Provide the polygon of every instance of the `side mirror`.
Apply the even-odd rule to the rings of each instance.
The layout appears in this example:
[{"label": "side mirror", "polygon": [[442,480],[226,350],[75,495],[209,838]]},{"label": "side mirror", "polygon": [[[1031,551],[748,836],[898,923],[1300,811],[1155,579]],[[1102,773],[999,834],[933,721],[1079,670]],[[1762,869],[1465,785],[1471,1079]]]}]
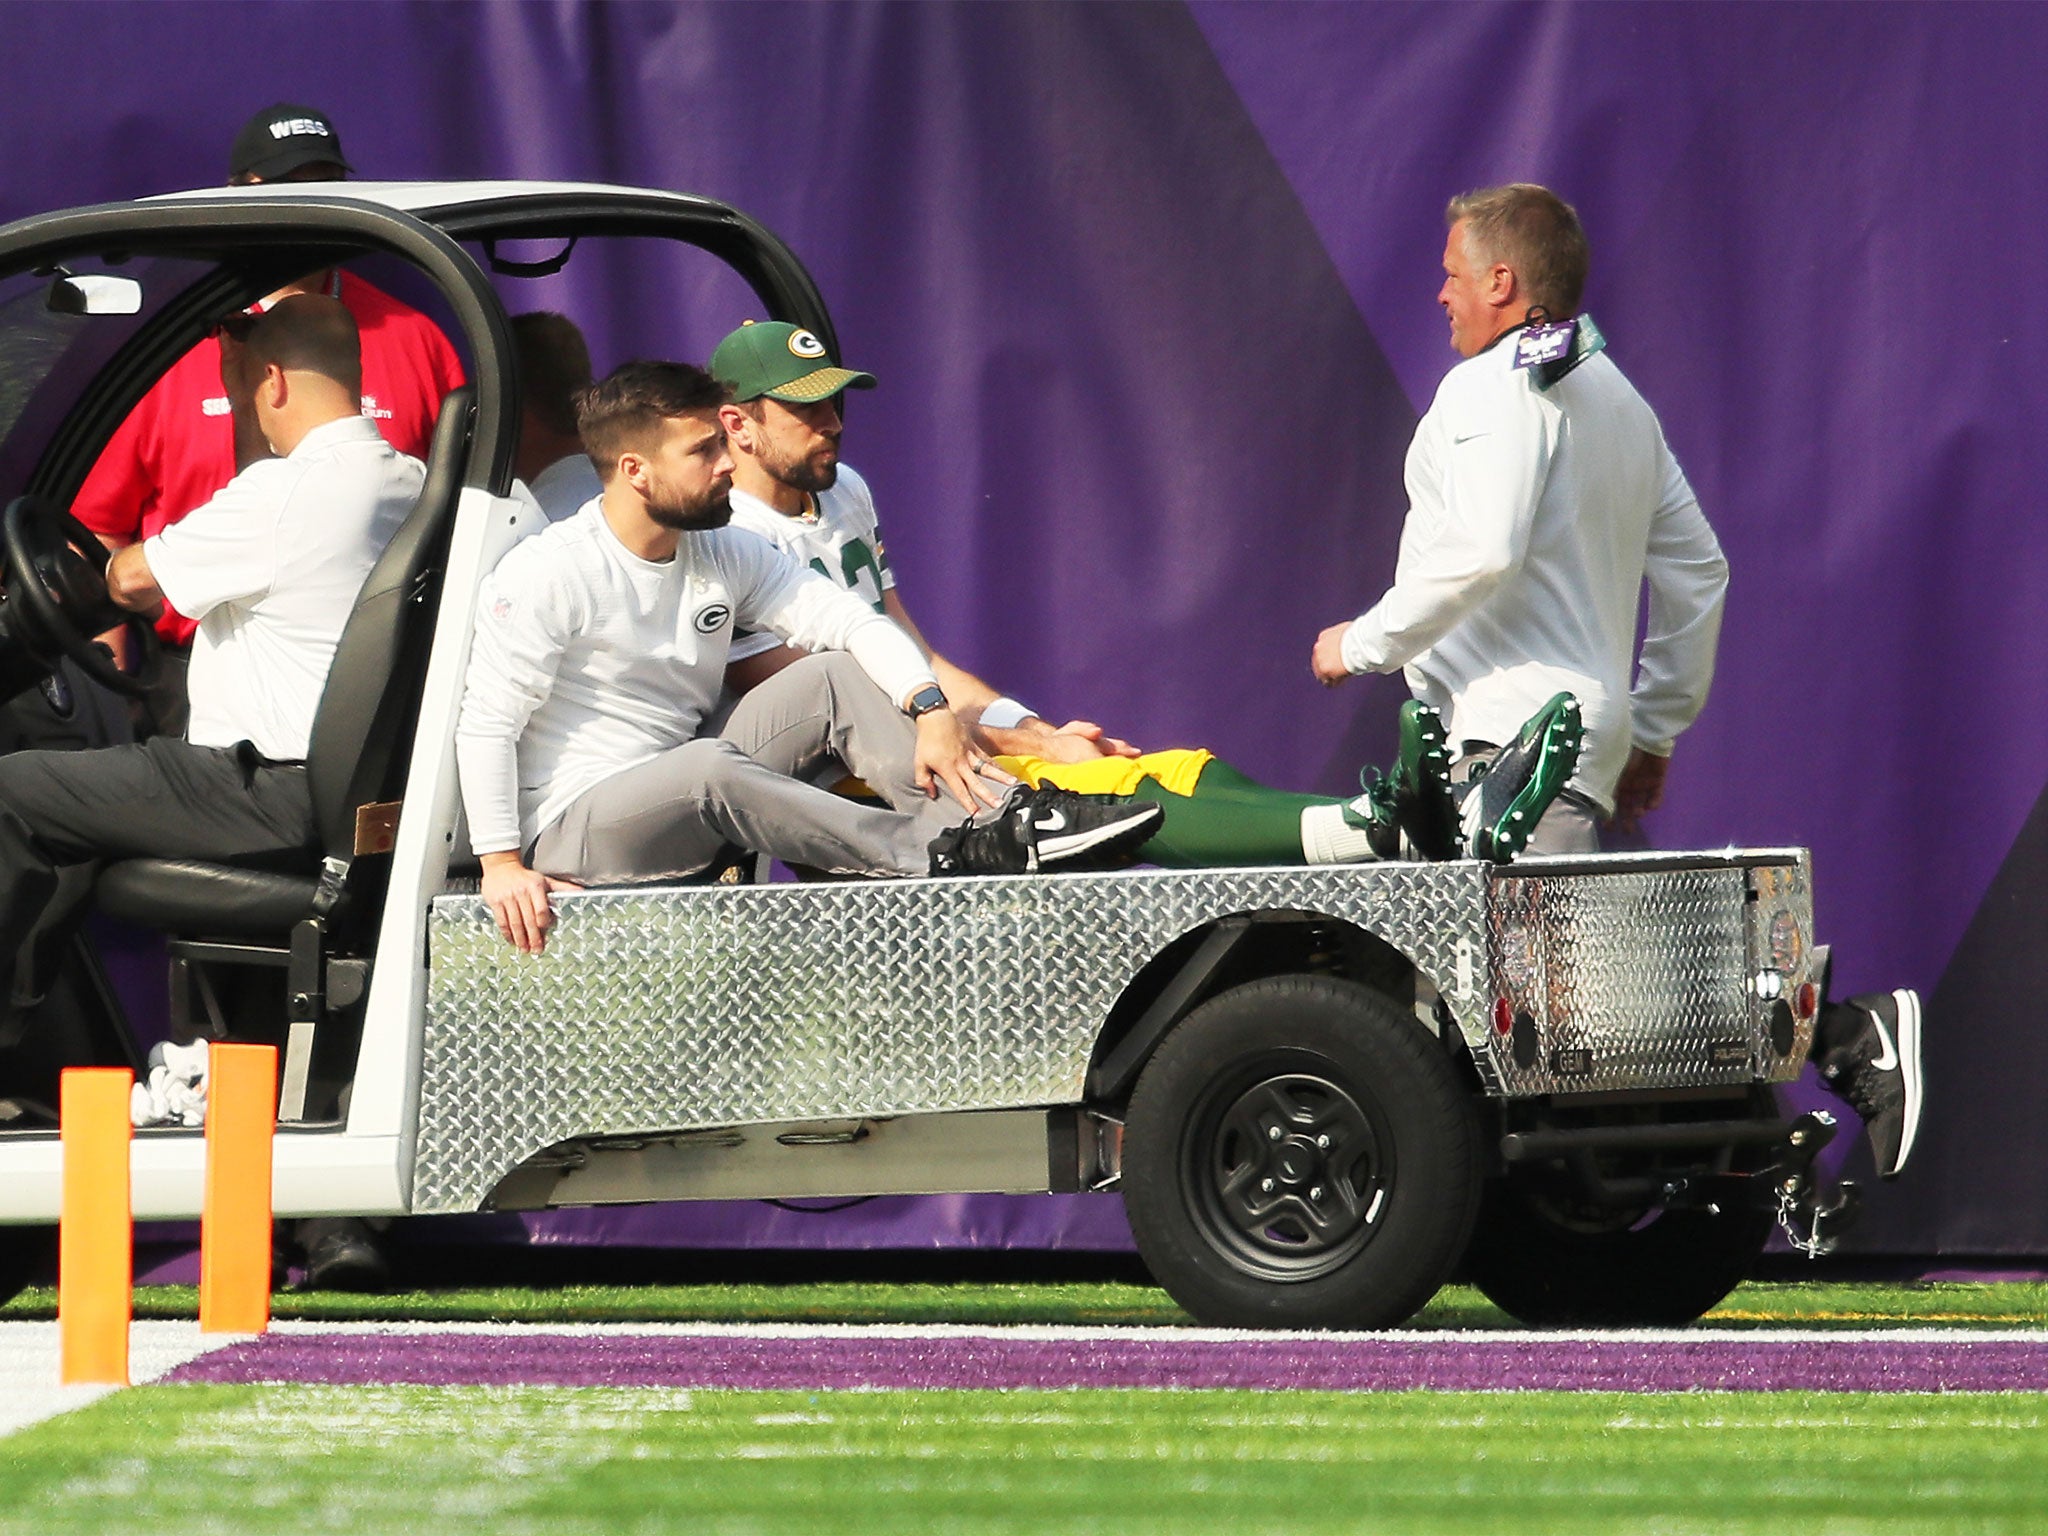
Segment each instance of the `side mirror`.
[{"label": "side mirror", "polygon": [[128,316],[140,313],[143,299],[142,285],[136,280],[125,276],[83,274],[58,276],[51,286],[45,304],[49,311],[60,314],[104,316]]}]

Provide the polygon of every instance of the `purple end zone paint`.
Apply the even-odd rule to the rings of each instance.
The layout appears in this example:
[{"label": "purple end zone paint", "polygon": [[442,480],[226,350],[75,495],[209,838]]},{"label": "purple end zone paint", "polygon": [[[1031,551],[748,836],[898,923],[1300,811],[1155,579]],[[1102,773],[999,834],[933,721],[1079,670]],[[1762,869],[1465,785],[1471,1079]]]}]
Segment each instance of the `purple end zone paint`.
[{"label": "purple end zone paint", "polygon": [[916,1388],[1052,1389],[1098,1387],[1372,1390],[1610,1390],[2040,1391],[2048,1388],[2048,1338],[1848,1339],[1556,1340],[1437,1338],[1312,1341],[1293,1340],[1075,1339],[826,1335],[799,1338],[672,1334],[537,1333],[473,1333],[270,1335],[196,1359],[165,1379],[175,1382],[242,1383],[636,1386],[767,1389]]}]

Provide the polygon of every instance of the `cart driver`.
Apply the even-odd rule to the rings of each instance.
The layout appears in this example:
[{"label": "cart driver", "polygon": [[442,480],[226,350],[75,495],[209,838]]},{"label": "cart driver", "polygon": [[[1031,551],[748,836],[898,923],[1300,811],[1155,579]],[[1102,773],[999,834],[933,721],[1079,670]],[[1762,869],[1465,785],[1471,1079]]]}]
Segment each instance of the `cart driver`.
[{"label": "cart driver", "polygon": [[[840,874],[887,876],[1098,868],[1124,862],[1161,819],[1158,806],[1006,784],[988,770],[915,643],[900,627],[755,535],[729,527],[732,462],[718,414],[727,394],[708,373],[684,363],[626,363],[579,398],[578,430],[603,483],[602,497],[510,549],[483,584],[457,739],[462,791],[486,899],[505,938],[529,954],[541,950],[552,916],[548,894],[588,883],[674,878],[705,871],[729,845]],[[815,653],[749,695],[711,735],[699,731],[718,703],[735,627],[766,630]],[[885,807],[854,804],[798,777],[830,754],[842,759],[885,797]]]},{"label": "cart driver", "polygon": [[295,294],[259,315],[239,315],[222,328],[221,374],[227,397],[278,456],[257,459],[188,516],[115,553],[107,566],[108,612],[90,618],[111,624],[121,610],[153,616],[167,601],[198,623],[190,674],[190,721],[185,735],[89,751],[32,751],[0,758],[0,994],[13,1016],[40,1002],[38,978],[15,973],[14,948],[54,898],[60,869],[108,858],[161,857],[271,867],[318,864],[318,842],[305,765],[312,724],[342,630],[373,564],[418,499],[423,465],[389,446],[362,412],[357,322],[343,304],[326,296]]}]

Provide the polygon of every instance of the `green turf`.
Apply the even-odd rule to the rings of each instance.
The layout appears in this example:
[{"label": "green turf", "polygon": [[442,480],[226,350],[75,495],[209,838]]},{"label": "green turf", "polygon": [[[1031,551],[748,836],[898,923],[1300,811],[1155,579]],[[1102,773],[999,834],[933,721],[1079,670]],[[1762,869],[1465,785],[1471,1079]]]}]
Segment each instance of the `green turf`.
[{"label": "green turf", "polygon": [[1953,1327],[1963,1326],[2048,1327],[2048,1284],[2033,1282],[1951,1282],[1871,1284],[1752,1282],[1741,1286],[1705,1320],[1717,1326],[1773,1326],[1789,1324],[1849,1328],[1902,1325]]},{"label": "green turf", "polygon": [[[812,1284],[658,1285],[481,1288],[357,1296],[328,1292],[281,1292],[273,1297],[273,1316],[327,1320],[523,1321],[527,1322],[752,1321],[856,1323],[881,1322],[990,1324],[1185,1325],[1191,1320],[1160,1289],[1112,1283],[1005,1284],[836,1282]],[[149,1286],[136,1290],[137,1317],[190,1318],[197,1316],[196,1287]],[[54,1289],[30,1289],[0,1311],[0,1318],[55,1317]]]},{"label": "green turf", "polygon": [[132,1390],[10,1438],[0,1459],[0,1533],[375,1532],[608,1533],[886,1530],[894,1532],[1421,1532],[1978,1532],[2040,1530],[2048,1521],[2048,1408],[2037,1395],[1268,1394],[1228,1392],[721,1392],[630,1389],[160,1387]]},{"label": "green turf", "polygon": [[[630,1321],[730,1321],[1177,1325],[1190,1320],[1161,1290],[1116,1283],[908,1283],[836,1282],[807,1284],[659,1285],[476,1288],[362,1297],[330,1293],[280,1293],[274,1300],[274,1316],[328,1320]],[[2048,1285],[2033,1283],[1836,1284],[1748,1283],[1705,1320],[1714,1326],[2048,1326]],[[1410,1324],[1419,1328],[1505,1328],[1515,1324],[1473,1289],[1446,1287]],[[196,1317],[196,1291],[190,1287],[150,1286],[136,1292],[136,1314],[144,1318]],[[41,1287],[0,1308],[0,1318],[47,1318],[55,1315],[54,1291]]]}]

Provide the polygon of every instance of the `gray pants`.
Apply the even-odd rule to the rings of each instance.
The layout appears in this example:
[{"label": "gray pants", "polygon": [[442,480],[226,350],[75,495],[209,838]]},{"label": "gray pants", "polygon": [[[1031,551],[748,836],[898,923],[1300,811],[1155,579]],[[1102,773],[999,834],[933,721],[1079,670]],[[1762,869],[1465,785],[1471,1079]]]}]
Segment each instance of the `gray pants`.
[{"label": "gray pants", "polygon": [[[860,875],[922,875],[929,872],[929,842],[968,815],[949,795],[928,798],[913,782],[916,727],[848,655],[826,652],[794,663],[747,694],[720,720],[707,721],[707,733],[601,782],[570,805],[536,840],[529,863],[543,873],[591,884],[680,877],[703,870],[729,845],[832,873]],[[859,803],[804,782],[828,758],[836,758],[889,802],[886,809]]]},{"label": "gray pants", "polygon": [[[1600,813],[1593,803],[1569,790],[1559,795],[1539,821],[1523,852],[1530,855],[1591,854],[1600,852]],[[1468,782],[1474,766],[1491,762],[1501,749],[1468,741],[1449,773],[1454,786]]]}]

